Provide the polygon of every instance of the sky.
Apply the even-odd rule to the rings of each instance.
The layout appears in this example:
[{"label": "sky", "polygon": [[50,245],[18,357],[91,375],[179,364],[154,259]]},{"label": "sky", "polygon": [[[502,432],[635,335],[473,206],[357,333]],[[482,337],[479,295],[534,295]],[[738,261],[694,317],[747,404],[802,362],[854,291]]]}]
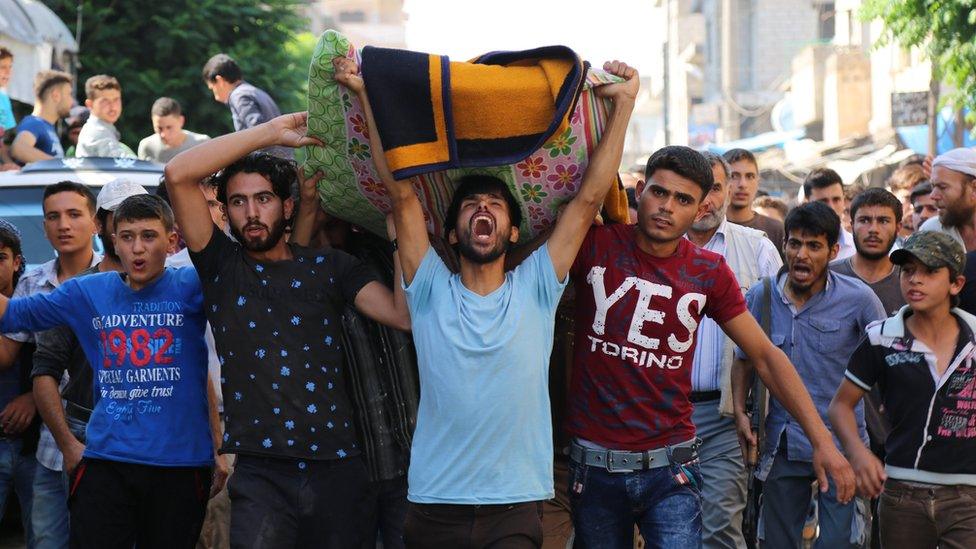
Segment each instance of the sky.
[{"label": "sky", "polygon": [[660,34],[663,29],[663,10],[654,7],[655,1],[649,0],[405,0],[407,47],[412,50],[445,55],[457,60],[468,59],[493,50],[519,50],[554,44],[569,46],[594,66],[601,66],[606,60],[619,59],[636,67],[643,76],[649,76],[656,66],[660,66],[662,54]]}]

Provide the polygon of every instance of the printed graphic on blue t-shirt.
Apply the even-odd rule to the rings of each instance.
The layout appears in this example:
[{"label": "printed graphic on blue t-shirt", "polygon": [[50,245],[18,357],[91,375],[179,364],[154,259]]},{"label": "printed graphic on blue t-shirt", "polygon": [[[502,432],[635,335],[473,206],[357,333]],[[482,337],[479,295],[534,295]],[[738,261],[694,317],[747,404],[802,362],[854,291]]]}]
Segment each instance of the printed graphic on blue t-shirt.
[{"label": "printed graphic on blue t-shirt", "polygon": [[13,129],[16,125],[11,102],[9,96],[4,92],[0,90],[0,128],[7,130]]},{"label": "printed graphic on blue t-shirt", "polygon": [[57,158],[64,158],[64,153],[61,144],[54,126],[50,123],[42,118],[32,115],[28,115],[22,119],[17,128],[17,133],[28,132],[35,136],[35,142],[34,147],[51,156]]},{"label": "printed graphic on blue t-shirt", "polygon": [[129,288],[118,273],[101,273],[69,280],[53,292],[11,300],[0,326],[4,332],[24,330],[36,331],[66,324],[74,331],[94,371],[93,387],[97,402],[87,428],[86,457],[159,466],[205,466],[213,463],[213,450],[207,406],[207,352],[204,340],[205,319],[201,286],[194,268],[169,269],[156,281],[136,292]]}]

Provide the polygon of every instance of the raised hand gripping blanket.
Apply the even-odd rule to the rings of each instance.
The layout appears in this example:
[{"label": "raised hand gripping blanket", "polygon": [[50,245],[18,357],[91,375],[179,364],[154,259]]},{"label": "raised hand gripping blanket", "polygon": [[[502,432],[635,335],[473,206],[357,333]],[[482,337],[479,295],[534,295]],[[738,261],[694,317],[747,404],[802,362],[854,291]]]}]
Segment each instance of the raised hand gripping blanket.
[{"label": "raised hand gripping blanket", "polygon": [[[620,79],[588,67],[568,48],[557,46],[521,52],[492,52],[467,63],[450,62],[444,57],[399,50],[368,47],[360,53],[343,35],[329,29],[320,37],[312,59],[309,80],[309,134],[321,140],[326,146],[307,148],[305,173],[321,170],[324,176],[318,190],[325,211],[385,237],[385,216],[392,207],[373,165],[370,147],[366,120],[357,97],[335,81],[332,60],[343,55],[360,64],[388,164],[397,179],[410,178],[420,198],[430,233],[442,237],[444,217],[458,177],[470,173],[487,173],[505,181],[523,209],[522,239],[527,240],[542,232],[555,221],[559,208],[578,192],[589,157],[602,134],[609,104],[592,93],[591,88]],[[603,207],[611,220],[628,223],[627,198],[618,181],[608,194]]]}]

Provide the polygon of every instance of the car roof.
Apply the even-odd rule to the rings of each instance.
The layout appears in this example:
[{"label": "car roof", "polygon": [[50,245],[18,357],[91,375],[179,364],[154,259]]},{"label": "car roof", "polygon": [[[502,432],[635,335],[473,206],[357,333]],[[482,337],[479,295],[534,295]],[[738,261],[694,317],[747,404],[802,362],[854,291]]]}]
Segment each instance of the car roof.
[{"label": "car roof", "polygon": [[73,158],[55,159],[31,163],[16,171],[0,172],[0,188],[46,185],[65,180],[72,180],[92,186],[101,186],[114,179],[125,178],[141,185],[158,185],[164,169],[164,165],[152,162],[130,158],[111,158],[89,157],[87,158]]}]

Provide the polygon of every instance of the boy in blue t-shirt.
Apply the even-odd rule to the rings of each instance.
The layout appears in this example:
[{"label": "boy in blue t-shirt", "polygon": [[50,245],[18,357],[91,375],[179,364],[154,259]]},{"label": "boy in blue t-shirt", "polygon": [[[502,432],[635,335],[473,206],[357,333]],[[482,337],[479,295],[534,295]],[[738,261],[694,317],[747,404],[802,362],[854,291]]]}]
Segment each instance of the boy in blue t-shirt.
[{"label": "boy in blue t-shirt", "polygon": [[3,135],[16,127],[16,122],[14,116],[10,99],[5,90],[9,82],[12,71],[13,59],[13,53],[8,49],[0,46],[0,171],[7,169],[18,169],[17,165],[13,163],[11,158],[4,144]]},{"label": "boy in blue t-shirt", "polygon": [[172,210],[159,198],[150,194],[128,197],[115,212],[115,246],[125,273],[106,272],[70,280],[51,293],[10,300],[0,295],[0,331],[39,330],[66,324],[73,330],[95,372],[93,388],[97,402],[88,425],[87,443],[82,460],[70,475],[71,547],[193,547],[200,533],[211,488],[211,469],[214,463],[214,443],[209,422],[207,391],[207,352],[204,340],[205,318],[200,280],[193,268],[165,269],[164,264],[168,249],[177,243]]}]

